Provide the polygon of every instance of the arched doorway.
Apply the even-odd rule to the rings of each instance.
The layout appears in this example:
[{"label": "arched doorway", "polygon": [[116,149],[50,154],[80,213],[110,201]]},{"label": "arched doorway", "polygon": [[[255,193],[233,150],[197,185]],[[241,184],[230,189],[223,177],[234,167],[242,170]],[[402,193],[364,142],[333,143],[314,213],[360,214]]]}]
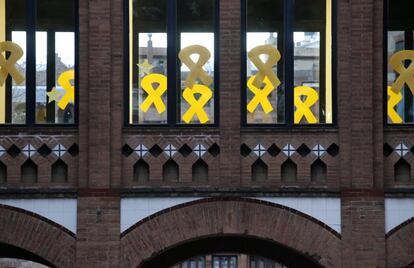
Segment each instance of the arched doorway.
[{"label": "arched doorway", "polygon": [[339,234],[324,224],[307,215],[293,209],[258,200],[239,198],[211,198],[191,202],[166,209],[139,222],[121,234],[121,267],[168,267],[192,257],[205,254],[232,252],[262,256],[282,263],[290,268],[301,267],[340,267],[341,238]]},{"label": "arched doorway", "polygon": [[322,267],[313,256],[306,256],[292,249],[268,240],[263,239],[246,235],[216,235],[218,236],[204,237],[184,242],[172,248],[167,249],[161,253],[141,263],[138,267],[141,268],[164,267],[169,267],[195,256],[214,254],[245,254],[264,257],[275,261],[291,268],[318,268]]}]

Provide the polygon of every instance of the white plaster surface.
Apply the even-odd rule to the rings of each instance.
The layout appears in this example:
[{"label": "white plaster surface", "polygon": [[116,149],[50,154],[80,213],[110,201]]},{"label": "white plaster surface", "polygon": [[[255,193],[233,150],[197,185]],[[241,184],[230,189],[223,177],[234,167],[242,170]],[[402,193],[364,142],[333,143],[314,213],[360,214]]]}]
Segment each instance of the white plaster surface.
[{"label": "white plaster surface", "polygon": [[407,220],[414,217],[414,198],[385,198],[385,228],[387,234],[391,230]]},{"label": "white plaster surface", "polygon": [[0,199],[0,204],[6,205],[23,209],[40,215],[46,218],[63,226],[72,232],[76,234],[77,214],[77,199],[63,199],[57,198],[55,199]]},{"label": "white plaster surface", "polygon": [[[295,209],[311,216],[323,222],[339,233],[341,232],[341,217],[340,198],[308,198],[274,197],[270,197],[268,198],[255,198],[258,199],[285,206]],[[139,221],[155,213],[167,208],[177,205],[200,199],[203,199],[201,198],[176,197],[172,198],[167,197],[163,198],[152,197],[148,198],[121,198],[121,232],[123,232]]]},{"label": "white plaster surface", "polygon": [[328,197],[324,198],[302,197],[267,197],[263,198],[256,198],[258,199],[281,205],[295,209],[301,212],[311,216],[324,223],[339,233],[341,233],[341,207],[340,198],[334,198]]}]

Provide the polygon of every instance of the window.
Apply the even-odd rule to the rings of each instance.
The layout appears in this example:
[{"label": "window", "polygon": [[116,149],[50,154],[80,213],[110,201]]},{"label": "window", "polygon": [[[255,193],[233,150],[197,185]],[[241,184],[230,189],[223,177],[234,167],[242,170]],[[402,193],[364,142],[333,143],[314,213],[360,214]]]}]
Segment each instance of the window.
[{"label": "window", "polygon": [[197,257],[185,261],[181,263],[180,268],[206,268],[205,259],[205,257]]},{"label": "window", "polygon": [[75,44],[76,34],[76,2],[72,0],[0,0],[0,68],[3,75],[0,75],[0,124],[73,124],[77,121],[75,104],[76,86],[75,72],[76,68]]},{"label": "window", "polygon": [[409,0],[388,0],[387,45],[386,59],[387,65],[386,80],[387,84],[386,88],[387,112],[387,124],[414,124],[414,86],[410,79],[414,73],[413,69],[414,59],[414,16],[412,13],[414,6],[414,2]]},{"label": "window", "polygon": [[213,256],[213,268],[236,268],[238,267],[237,262],[237,256]]},{"label": "window", "polygon": [[218,26],[216,21],[218,6],[216,0],[128,0],[128,17],[129,39],[127,53],[130,61],[126,67],[128,75],[126,97],[129,103],[126,118],[127,125],[196,125],[202,124],[213,125],[217,122],[216,104],[218,91],[217,74],[217,45],[216,30]]},{"label": "window", "polygon": [[263,257],[255,256],[251,256],[249,257],[250,261],[249,268],[287,268],[287,267],[278,263],[274,261]]},{"label": "window", "polygon": [[332,5],[334,0],[243,0],[243,23],[244,31],[242,51],[244,60],[244,67],[242,95],[244,100],[243,111],[244,123],[250,125],[293,125],[334,124],[333,68]]}]

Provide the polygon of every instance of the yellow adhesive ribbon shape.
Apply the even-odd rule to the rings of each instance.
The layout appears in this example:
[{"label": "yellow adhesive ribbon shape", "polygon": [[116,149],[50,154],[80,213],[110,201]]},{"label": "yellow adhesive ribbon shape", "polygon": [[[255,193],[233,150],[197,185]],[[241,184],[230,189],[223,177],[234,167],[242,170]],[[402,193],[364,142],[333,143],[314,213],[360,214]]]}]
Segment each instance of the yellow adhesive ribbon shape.
[{"label": "yellow adhesive ribbon shape", "polygon": [[[182,117],[183,121],[187,124],[191,122],[192,118],[196,115],[201,123],[203,124],[209,121],[209,118],[207,114],[204,109],[204,107],[209,101],[212,97],[213,93],[212,93],[211,89],[204,85],[195,84],[192,88],[186,88],[182,94],[184,99],[190,106],[188,110],[184,114]],[[201,94],[198,100],[195,98],[195,94]]]},{"label": "yellow adhesive ribbon shape", "polygon": [[[309,124],[315,124],[319,121],[317,119],[310,109],[314,104],[318,102],[319,98],[318,92],[314,89],[310,87],[304,86],[299,86],[294,89],[294,102],[296,109],[294,116],[294,120],[295,124],[299,124],[304,116]],[[302,95],[306,97],[305,101],[301,100]]]},{"label": "yellow adhesive ribbon shape", "polygon": [[261,89],[257,87],[253,84],[253,82],[256,78],[255,74],[254,76],[251,76],[247,83],[247,85],[250,91],[255,95],[253,99],[251,100],[247,106],[247,110],[251,113],[252,113],[256,110],[260,103],[264,112],[267,114],[273,111],[274,109],[269,100],[268,97],[274,89],[275,89],[270,81],[266,76],[264,80],[265,85],[263,89]]},{"label": "yellow adhesive ribbon shape", "polygon": [[[167,76],[160,74],[149,74],[142,79],[141,84],[142,89],[148,94],[147,98],[144,101],[140,106],[140,108],[143,112],[147,112],[151,105],[153,104],[159,114],[163,113],[167,109],[161,97],[166,92],[167,88]],[[153,84],[159,84],[155,89]]]},{"label": "yellow adhesive ribbon shape", "polygon": [[[405,84],[407,84],[413,94],[414,94],[414,50],[402,50],[392,55],[390,59],[390,65],[394,71],[400,75],[393,84],[392,89],[394,93],[398,94]],[[410,64],[406,69],[405,64],[406,60],[410,61]]]},{"label": "yellow adhesive ribbon shape", "polygon": [[388,86],[387,91],[388,96],[389,96],[387,108],[389,118],[390,118],[392,123],[396,124],[400,124],[404,121],[396,111],[395,108],[401,101],[403,97],[402,96],[401,92],[395,93],[392,89],[392,87]]},{"label": "yellow adhesive ribbon shape", "polygon": [[[280,52],[276,48],[271,45],[261,45],[254,48],[248,52],[248,57],[250,60],[258,69],[255,80],[253,81],[253,85],[258,88],[260,88],[262,83],[263,83],[266,76],[269,79],[275,89],[280,85],[280,81],[277,76],[273,71],[272,67],[279,61],[281,57]],[[269,57],[266,62],[262,61],[259,55],[265,55]]]},{"label": "yellow adhesive ribbon shape", "polygon": [[[16,84],[21,84],[25,79],[23,75],[18,71],[15,65],[19,59],[23,56],[24,53],[22,48],[17,44],[9,41],[0,42],[0,87],[4,84],[9,74],[15,80]],[[9,52],[10,56],[6,59],[3,52]]]},{"label": "yellow adhesive ribbon shape", "polygon": [[71,83],[75,78],[75,72],[73,69],[64,72],[60,75],[58,79],[58,83],[65,91],[65,93],[61,99],[58,103],[58,107],[62,110],[64,110],[70,102],[74,103],[75,99],[75,87]]},{"label": "yellow adhesive ribbon shape", "polygon": [[[198,77],[204,85],[209,86],[213,83],[213,80],[203,68],[203,66],[207,63],[211,56],[211,54],[208,49],[200,45],[193,45],[185,48],[180,51],[178,56],[182,63],[186,65],[190,70],[189,74],[185,81],[185,86],[188,88],[192,88]],[[194,54],[200,55],[196,63],[190,58]]]}]

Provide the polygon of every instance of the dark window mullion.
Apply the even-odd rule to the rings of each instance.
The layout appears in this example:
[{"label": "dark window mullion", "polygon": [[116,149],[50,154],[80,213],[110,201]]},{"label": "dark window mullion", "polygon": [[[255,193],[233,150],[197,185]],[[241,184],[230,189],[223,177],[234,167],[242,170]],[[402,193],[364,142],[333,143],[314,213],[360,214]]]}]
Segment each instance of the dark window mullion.
[{"label": "dark window mullion", "polygon": [[247,44],[246,46],[247,38],[247,0],[241,0],[241,15],[242,13],[241,20],[241,60],[242,58],[240,74],[241,72],[241,99],[242,99],[241,103],[242,107],[241,112],[241,120],[242,126],[247,125],[247,86],[246,88],[247,80]]},{"label": "dark window mullion", "polygon": [[[5,122],[8,123],[12,123],[12,78],[9,76],[8,76],[6,81],[6,85],[5,100],[6,98],[5,105]],[[6,40],[12,41],[12,34],[11,30],[7,30],[6,33]],[[10,52],[6,52],[8,57],[10,56]]]},{"label": "dark window mullion", "polygon": [[[413,122],[413,117],[411,113],[411,109],[413,106],[413,98],[412,100],[413,95],[412,95],[411,91],[407,85],[405,85],[404,88],[404,103],[405,123],[409,123]],[[413,30],[411,29],[406,29],[405,32],[405,49],[408,50],[412,50],[413,48]],[[407,66],[406,66],[408,69],[408,65],[412,63],[407,61]]]},{"label": "dark window mullion", "polygon": [[[48,30],[47,33],[47,88],[47,92],[50,92],[56,85],[55,80],[56,82],[55,65],[56,67],[55,58],[55,32],[52,30]],[[47,123],[55,123],[55,102],[53,102],[49,103],[49,98],[47,95],[46,99],[47,111]]]},{"label": "dark window mullion", "polygon": [[214,54],[215,52],[214,59],[214,123],[215,125],[219,125],[219,93],[220,87],[219,83],[220,71],[219,66],[220,66],[219,62],[220,58],[219,54],[220,34],[219,35],[220,28],[220,24],[219,19],[220,15],[219,8],[220,1],[219,0],[215,0],[214,5],[214,18],[213,16],[214,24]]},{"label": "dark window mullion", "polygon": [[79,121],[79,105],[78,107],[79,99],[79,0],[74,0],[75,5],[74,8],[73,16],[75,16],[75,26],[74,30],[75,36],[75,67],[74,65],[75,71],[75,99],[74,104],[75,118],[74,123],[77,125]]},{"label": "dark window mullion", "polygon": [[26,70],[26,124],[29,126],[33,126],[35,122],[36,95],[36,16],[37,12],[36,5],[36,1],[31,0],[27,0],[26,3],[27,7],[26,12],[27,22],[27,36],[26,49],[27,53]]},{"label": "dark window mullion", "polygon": [[177,81],[177,75],[179,75],[177,70],[178,62],[176,59],[178,55],[177,48],[177,23],[176,0],[167,0],[167,45],[167,74],[168,78],[167,85],[167,96],[168,100],[167,105],[167,121],[170,126],[174,126],[177,122],[177,113],[179,113],[179,110],[177,110],[177,96],[180,91]]},{"label": "dark window mullion", "polygon": [[284,79],[285,89],[285,103],[286,125],[290,126],[294,125],[294,45],[293,34],[294,10],[293,8],[294,2],[290,0],[284,0],[284,51],[285,51],[284,55],[285,75]]},{"label": "dark window mullion", "polygon": [[319,124],[325,124],[326,122],[326,89],[327,91],[326,79],[326,31],[325,27],[321,27],[320,34],[320,62],[319,79],[320,81],[319,86],[320,84],[319,93],[319,119],[318,117]]}]

